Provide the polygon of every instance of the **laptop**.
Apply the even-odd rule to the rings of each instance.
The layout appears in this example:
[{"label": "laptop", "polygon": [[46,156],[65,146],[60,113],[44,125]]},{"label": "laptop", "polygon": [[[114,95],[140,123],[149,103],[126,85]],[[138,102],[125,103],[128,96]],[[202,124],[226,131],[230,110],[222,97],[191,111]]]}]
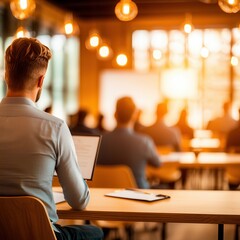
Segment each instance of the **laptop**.
[{"label": "laptop", "polygon": [[[87,135],[76,134],[72,135],[76,151],[78,162],[83,178],[87,181],[91,181],[93,177],[94,171],[96,164],[99,150],[101,141],[101,135]],[[54,190],[53,191],[53,196],[55,204],[65,201],[64,194],[63,196],[62,190],[56,189]],[[56,171],[53,175],[57,176]]]},{"label": "laptop", "polygon": [[78,162],[83,178],[88,181],[91,181],[93,177],[95,167],[97,160],[98,155],[101,141],[101,135],[91,135],[76,134],[72,135],[76,151]]}]

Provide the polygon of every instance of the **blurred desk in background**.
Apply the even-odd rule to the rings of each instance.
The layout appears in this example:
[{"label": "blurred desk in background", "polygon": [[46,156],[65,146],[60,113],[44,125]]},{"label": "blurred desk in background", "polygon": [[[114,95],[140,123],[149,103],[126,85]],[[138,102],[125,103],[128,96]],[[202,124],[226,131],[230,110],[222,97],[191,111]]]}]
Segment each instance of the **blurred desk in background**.
[{"label": "blurred desk in background", "polygon": [[[187,177],[191,177],[191,182],[189,188],[198,188],[196,189],[210,188],[204,185],[213,185],[213,189],[223,189],[223,186],[225,178],[225,172],[227,168],[232,167],[240,167],[240,154],[233,153],[217,152],[202,152],[197,155],[192,152],[173,152],[165,155],[161,155],[161,159],[166,166],[172,162],[177,162],[179,169],[184,170],[188,170],[186,172],[187,176],[182,175],[182,178]],[[187,179],[183,179],[183,181],[187,181]],[[203,179],[204,183],[201,183]]]}]

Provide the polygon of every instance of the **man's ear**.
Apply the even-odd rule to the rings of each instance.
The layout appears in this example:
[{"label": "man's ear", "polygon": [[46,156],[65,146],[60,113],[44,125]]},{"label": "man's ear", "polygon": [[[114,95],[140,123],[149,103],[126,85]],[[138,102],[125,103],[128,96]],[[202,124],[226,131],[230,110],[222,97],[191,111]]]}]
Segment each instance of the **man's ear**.
[{"label": "man's ear", "polygon": [[41,88],[42,88],[43,83],[44,79],[45,76],[43,75],[41,75],[38,80],[38,87]]}]

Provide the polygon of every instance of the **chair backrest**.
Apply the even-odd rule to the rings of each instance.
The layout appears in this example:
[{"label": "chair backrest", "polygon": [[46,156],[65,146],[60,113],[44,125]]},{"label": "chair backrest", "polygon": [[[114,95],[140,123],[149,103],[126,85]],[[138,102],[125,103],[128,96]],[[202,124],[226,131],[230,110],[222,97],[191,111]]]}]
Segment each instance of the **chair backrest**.
[{"label": "chair backrest", "polygon": [[0,239],[5,240],[57,240],[55,235],[45,207],[43,203],[38,199],[34,197],[30,196],[0,196],[0,204],[1,208],[0,213]]},{"label": "chair backrest", "polygon": [[170,182],[174,182],[178,181],[181,177],[180,164],[178,161],[173,161],[171,162],[164,162],[164,163],[161,167],[157,168],[149,165],[147,165],[146,169],[146,173],[147,179],[151,180],[152,179],[157,179],[161,182],[167,183]]},{"label": "chair backrest", "polygon": [[133,174],[131,169],[128,166],[124,165],[96,165],[94,173],[93,180],[88,182],[88,186],[90,187],[101,188],[101,187],[106,188],[137,188],[137,185]]}]

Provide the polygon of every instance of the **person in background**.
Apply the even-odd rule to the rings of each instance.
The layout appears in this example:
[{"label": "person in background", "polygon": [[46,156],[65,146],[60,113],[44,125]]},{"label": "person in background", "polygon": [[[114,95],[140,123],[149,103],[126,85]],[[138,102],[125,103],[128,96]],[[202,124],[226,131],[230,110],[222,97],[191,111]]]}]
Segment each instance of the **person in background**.
[{"label": "person in background", "polygon": [[134,130],[137,132],[141,132],[141,131],[145,126],[140,122],[140,118],[142,114],[142,110],[139,109],[137,112],[137,115],[136,120],[134,126]]},{"label": "person in background", "polygon": [[97,117],[97,124],[95,128],[98,132],[99,130],[99,133],[103,133],[107,131],[104,126],[104,115],[101,113],[99,113]]},{"label": "person in background", "polygon": [[145,128],[140,131],[150,136],[154,141],[156,146],[167,146],[171,147],[174,151],[181,151],[181,135],[179,130],[175,128],[169,126],[164,122],[164,118],[168,111],[168,109],[167,102],[162,102],[157,104],[156,111],[156,120],[154,124]]},{"label": "person in background", "polygon": [[187,118],[187,111],[186,109],[182,109],[182,112],[181,110],[179,118],[177,122],[174,126],[175,127],[179,129],[181,133],[181,135],[190,139],[192,139],[194,135],[194,131],[193,130],[189,125]]},{"label": "person in background", "polygon": [[121,164],[129,166],[132,170],[138,186],[140,188],[148,188],[150,187],[145,175],[145,169],[147,164],[154,165],[152,166],[159,167],[161,164],[160,157],[156,151],[154,143],[151,138],[145,135],[137,133],[134,131],[133,127],[136,119],[137,109],[134,102],[131,97],[126,96],[119,99],[116,104],[115,117],[117,124],[116,128],[114,130],[103,135],[100,149],[98,159],[98,164],[103,165],[117,165]]},{"label": "person in background", "polygon": [[76,124],[72,127],[70,129],[71,133],[74,134],[81,134],[79,133],[86,134],[97,134],[100,132],[97,129],[91,128],[87,126],[85,122],[88,115],[89,114],[87,110],[85,109],[80,109],[77,113],[76,118],[77,116]]},{"label": "person in background", "polygon": [[230,131],[227,135],[226,139],[226,143],[225,148],[226,152],[231,152],[240,153],[240,109],[238,110],[239,116],[238,125]]},{"label": "person in background", "polygon": [[214,134],[220,136],[218,137],[223,137],[225,138],[228,133],[238,125],[238,122],[234,119],[233,118],[230,113],[231,107],[231,106],[230,102],[225,102],[222,107],[223,109],[223,114],[220,116],[216,118],[209,121],[207,125],[207,129],[213,131]]},{"label": "person in background", "polygon": [[56,170],[66,200],[72,208],[80,210],[85,208],[89,201],[89,189],[81,174],[79,167],[77,163],[76,154],[72,138],[69,129],[64,121],[38,109],[35,104],[40,97],[45,75],[48,67],[48,62],[51,57],[51,50],[36,39],[32,38],[20,38],[13,41],[11,45],[7,48],[5,55],[5,79],[7,86],[7,90],[6,97],[1,100],[0,108],[0,196],[18,196],[27,195],[34,196],[40,199],[45,205],[56,236],[58,240],[68,240],[72,239],[81,240],[85,239],[94,240],[103,239],[103,231],[95,226],[87,225],[61,226],[57,224],[58,217],[56,212],[56,208],[53,197],[52,186],[53,175]]}]

